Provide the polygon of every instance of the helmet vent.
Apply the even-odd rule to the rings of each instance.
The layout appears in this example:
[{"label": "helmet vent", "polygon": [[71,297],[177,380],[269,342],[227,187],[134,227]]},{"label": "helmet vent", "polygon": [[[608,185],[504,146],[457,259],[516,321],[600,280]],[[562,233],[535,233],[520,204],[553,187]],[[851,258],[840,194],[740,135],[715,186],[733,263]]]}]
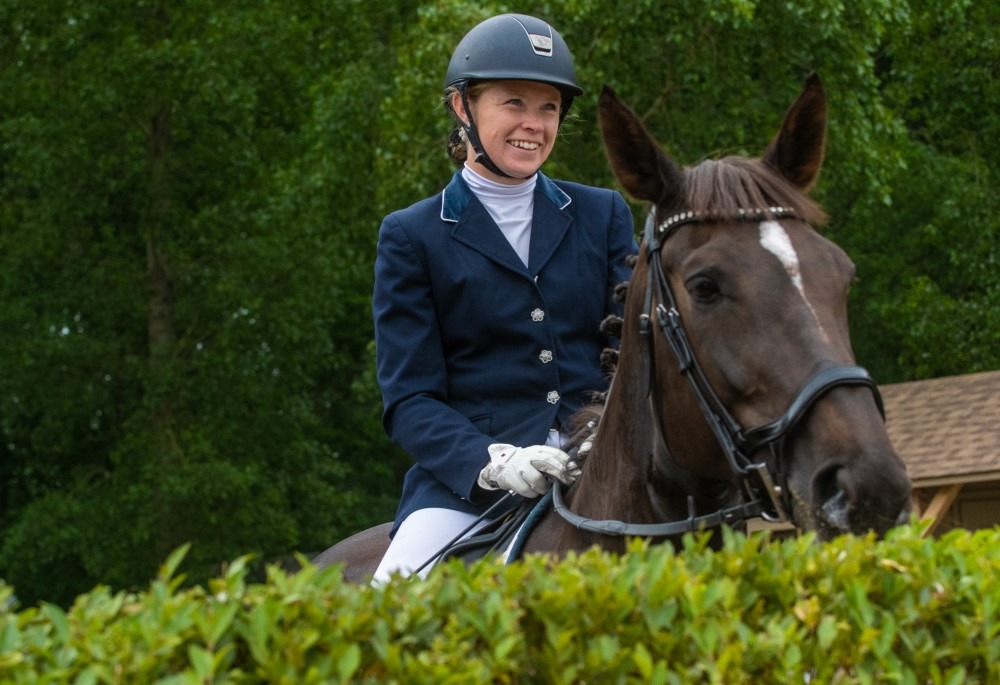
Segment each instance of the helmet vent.
[{"label": "helmet vent", "polygon": [[551,36],[536,34],[528,34],[534,53],[541,56],[552,57],[553,41]]}]

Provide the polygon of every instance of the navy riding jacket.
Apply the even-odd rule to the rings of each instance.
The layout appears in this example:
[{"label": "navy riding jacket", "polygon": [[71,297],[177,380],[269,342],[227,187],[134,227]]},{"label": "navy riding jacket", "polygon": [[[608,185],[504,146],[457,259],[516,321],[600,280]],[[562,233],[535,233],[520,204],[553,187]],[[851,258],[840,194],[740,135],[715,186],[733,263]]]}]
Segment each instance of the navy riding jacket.
[{"label": "navy riding jacket", "polygon": [[632,275],[625,258],[637,250],[631,213],[619,192],[550,180],[539,172],[535,189],[528,267],[524,265],[481,202],[475,197],[458,170],[444,192],[386,216],[379,231],[373,300],[378,378],[384,401],[383,424],[389,436],[417,461],[407,473],[393,531],[413,510],[442,507],[480,514],[503,493],[485,492],[476,483],[480,470],[489,462],[487,447],[494,442],[525,446],[545,443],[549,429],[558,426],[608,384],[599,367],[600,352],[611,343],[599,332],[600,323],[607,314],[621,312],[611,290]]}]

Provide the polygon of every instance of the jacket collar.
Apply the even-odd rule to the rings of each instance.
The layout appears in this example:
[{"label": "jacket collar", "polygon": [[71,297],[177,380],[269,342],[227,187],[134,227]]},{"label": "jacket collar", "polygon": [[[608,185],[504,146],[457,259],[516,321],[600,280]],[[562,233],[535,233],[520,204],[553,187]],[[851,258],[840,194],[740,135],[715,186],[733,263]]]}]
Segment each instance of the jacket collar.
[{"label": "jacket collar", "polygon": [[[571,225],[572,217],[565,209],[571,202],[570,196],[549,179],[539,172],[536,183],[528,266],[527,270],[488,212],[463,179],[460,169],[442,193],[441,219],[445,222],[454,224],[451,234],[452,238],[479,252],[491,260],[512,270],[535,277],[550,259]],[[494,230],[482,230],[491,226]]]},{"label": "jacket collar", "polygon": [[[475,196],[463,178],[461,169],[459,169],[442,193],[441,219],[446,222],[457,223],[470,202]],[[540,172],[537,172],[536,188],[535,193],[546,198],[560,210],[565,209],[571,202],[571,198],[551,180]]]}]

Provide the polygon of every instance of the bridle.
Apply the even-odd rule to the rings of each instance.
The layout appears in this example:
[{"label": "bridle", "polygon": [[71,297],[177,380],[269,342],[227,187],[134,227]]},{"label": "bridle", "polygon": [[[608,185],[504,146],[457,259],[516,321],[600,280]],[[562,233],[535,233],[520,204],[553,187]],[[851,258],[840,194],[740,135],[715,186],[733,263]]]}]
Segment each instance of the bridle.
[{"label": "bridle", "polygon": [[[643,312],[639,318],[640,335],[648,341],[649,365],[648,391],[661,442],[666,450],[659,395],[655,390],[656,378],[652,322],[654,318],[675,356],[680,371],[687,379],[702,413],[727,459],[730,470],[741,482],[746,498],[742,504],[695,517],[693,499],[688,497],[688,519],[660,524],[630,524],[612,520],[604,521],[588,519],[572,513],[564,503],[558,481],[553,488],[553,505],[560,516],[577,528],[595,533],[649,537],[677,535],[723,524],[730,525],[759,517],[769,521],[794,523],[791,496],[782,467],[786,441],[801,419],[819,399],[833,388],[842,385],[865,385],[871,390],[880,413],[884,420],[884,407],[877,386],[865,369],[857,366],[836,365],[822,369],[807,381],[781,417],[769,423],[745,430],[719,399],[698,362],[685,332],[673,291],[663,271],[661,253],[664,244],[681,226],[727,220],[752,221],[795,217],[795,211],[782,207],[771,207],[767,209],[741,209],[735,217],[689,211],[675,214],[660,222],[648,221],[644,233],[648,265]],[[751,455],[767,447],[771,456],[772,468],[766,461],[754,462]]]}]

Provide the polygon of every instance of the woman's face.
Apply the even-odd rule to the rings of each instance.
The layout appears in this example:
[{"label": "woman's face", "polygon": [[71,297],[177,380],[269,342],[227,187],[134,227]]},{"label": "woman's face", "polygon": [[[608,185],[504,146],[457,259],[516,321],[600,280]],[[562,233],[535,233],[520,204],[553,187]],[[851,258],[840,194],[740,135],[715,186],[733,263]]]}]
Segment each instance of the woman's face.
[{"label": "woman's face", "polygon": [[[500,183],[517,184],[534,174],[547,159],[553,147],[560,121],[561,94],[557,88],[540,82],[513,80],[494,81],[470,104],[480,139],[485,151],[497,166],[513,178],[499,176],[474,161],[475,154],[470,145],[468,162],[480,175]],[[459,96],[455,96],[454,109],[466,121]]]}]

